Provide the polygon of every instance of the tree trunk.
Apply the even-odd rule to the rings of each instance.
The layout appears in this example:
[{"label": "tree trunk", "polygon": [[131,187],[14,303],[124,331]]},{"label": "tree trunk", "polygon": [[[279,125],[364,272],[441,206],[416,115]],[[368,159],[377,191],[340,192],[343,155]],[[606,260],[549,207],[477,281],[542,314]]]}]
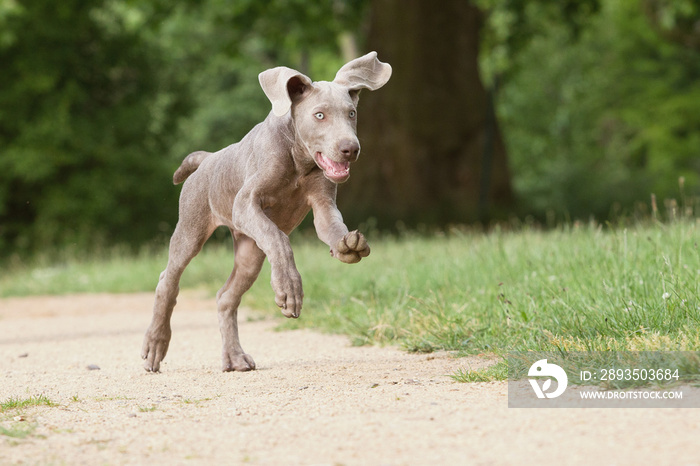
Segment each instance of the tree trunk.
[{"label": "tree trunk", "polygon": [[422,224],[466,223],[476,220],[486,221],[509,208],[513,199],[505,150],[494,114],[492,102],[481,81],[478,70],[480,11],[465,0],[443,0],[432,2],[421,0],[372,0],[368,49],[377,51],[380,59],[393,65],[393,75],[388,84],[376,92],[364,92],[360,98],[359,130],[362,152],[359,162],[353,165],[351,180],[340,188],[338,200],[347,220],[352,224],[374,217],[380,226],[391,227],[398,219],[409,225]]}]

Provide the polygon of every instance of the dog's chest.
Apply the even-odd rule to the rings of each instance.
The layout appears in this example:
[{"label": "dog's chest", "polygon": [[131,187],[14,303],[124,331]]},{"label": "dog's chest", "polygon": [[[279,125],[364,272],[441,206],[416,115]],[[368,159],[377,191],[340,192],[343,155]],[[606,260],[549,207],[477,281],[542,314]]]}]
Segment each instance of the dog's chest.
[{"label": "dog's chest", "polygon": [[303,220],[310,211],[310,206],[308,202],[308,195],[305,184],[295,182],[289,186],[276,192],[264,196],[262,200],[262,205],[263,211],[281,230],[287,234],[291,233]]}]

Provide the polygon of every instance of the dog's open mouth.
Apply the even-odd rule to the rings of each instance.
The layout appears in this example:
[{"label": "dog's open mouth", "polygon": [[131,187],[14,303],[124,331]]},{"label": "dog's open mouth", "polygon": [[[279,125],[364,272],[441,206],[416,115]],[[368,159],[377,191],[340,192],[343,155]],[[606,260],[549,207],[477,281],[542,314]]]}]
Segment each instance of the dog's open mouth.
[{"label": "dog's open mouth", "polygon": [[315,157],[314,157],[317,164],[323,171],[325,176],[330,180],[334,182],[339,183],[346,181],[348,179],[350,170],[350,162],[337,162],[332,160],[325,156],[320,152],[316,152]]}]

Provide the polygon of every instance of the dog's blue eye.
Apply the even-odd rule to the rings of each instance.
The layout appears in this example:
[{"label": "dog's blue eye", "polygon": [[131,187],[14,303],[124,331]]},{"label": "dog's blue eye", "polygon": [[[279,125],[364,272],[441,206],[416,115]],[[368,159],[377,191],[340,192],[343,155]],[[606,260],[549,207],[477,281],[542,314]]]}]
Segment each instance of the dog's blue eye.
[{"label": "dog's blue eye", "polygon": [[316,114],[315,112],[315,117],[320,120],[324,119],[325,115],[321,112],[317,112]]},{"label": "dog's blue eye", "polygon": [[354,110],[349,112],[349,117],[351,118],[355,118],[356,114],[356,113]]}]

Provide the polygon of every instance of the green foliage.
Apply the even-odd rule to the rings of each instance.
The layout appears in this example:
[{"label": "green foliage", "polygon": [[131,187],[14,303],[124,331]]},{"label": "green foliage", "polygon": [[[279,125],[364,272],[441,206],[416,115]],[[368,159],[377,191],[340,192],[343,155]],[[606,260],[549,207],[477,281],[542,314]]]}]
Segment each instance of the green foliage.
[{"label": "green foliage", "polygon": [[319,79],[330,79],[342,62],[339,51],[339,39],[343,32],[355,28],[361,18],[363,1],[353,0],[312,2],[279,0],[238,1],[233,3],[221,0],[208,0],[203,2],[179,4],[173,7],[159,28],[159,35],[153,38],[173,57],[173,72],[185,76],[194,99],[194,110],[181,121],[182,137],[177,140],[173,149],[174,159],[179,163],[187,153],[197,150],[216,151],[237,141],[268,114],[271,106],[259,86],[257,76],[263,69],[280,65],[290,66]]},{"label": "green foliage", "polygon": [[65,2],[32,2],[20,5],[4,1],[4,14],[0,16],[3,39],[0,43],[0,59],[3,63],[0,86],[0,252],[14,247],[20,250],[72,242],[89,246],[97,237],[108,241],[143,241],[158,232],[160,222],[174,220],[176,194],[164,174],[172,169],[166,156],[169,140],[186,98],[178,84],[157,72],[162,63],[157,49],[129,25],[128,10],[116,11],[113,2],[90,2],[72,0]]},{"label": "green foliage", "polygon": [[[514,184],[525,213],[534,213],[542,217],[548,212],[582,218],[590,215],[605,218],[632,211],[636,203],[648,199],[652,192],[660,199],[679,197],[678,180],[683,179],[684,195],[697,196],[700,190],[700,49],[682,46],[667,40],[654,29],[639,2],[626,0],[600,1],[600,11],[579,26],[575,35],[568,21],[542,21],[544,6],[531,5],[525,23],[539,25],[539,33],[531,35],[525,44],[521,43],[501,92],[498,108],[514,174]],[[515,21],[501,13],[493,19],[510,24]],[[508,45],[507,40],[494,40],[496,51]]]},{"label": "green foliage", "polygon": [[657,29],[665,38],[687,47],[693,48],[697,50],[700,49],[700,30],[697,26],[698,19],[700,16],[700,4],[694,0],[643,0],[643,7],[646,14]]},{"label": "green foliage", "polygon": [[562,26],[572,38],[576,38],[588,22],[600,9],[601,0],[560,0],[556,2],[540,1],[525,2],[517,0],[475,0],[476,5],[486,12],[486,20],[480,38],[483,51],[480,61],[481,72],[486,82],[493,86],[501,79],[507,79],[519,71],[518,56],[534,37],[537,37],[554,25]]},{"label": "green foliage", "polygon": [[[260,70],[277,65],[291,66],[317,79],[330,79],[342,62],[363,49],[353,50],[351,37],[363,43],[369,0],[261,0],[182,2],[123,0],[68,0],[64,2],[0,0],[0,192],[0,256],[64,249],[99,251],[104,246],[124,243],[138,247],[169,235],[176,222],[178,189],[170,184],[172,173],[189,151],[216,150],[235,142],[266,115],[270,107],[256,80]],[[696,26],[700,12],[697,2],[662,0],[565,0],[561,2],[497,0],[475,1],[486,13],[482,35],[481,71],[486,83],[497,90],[497,108],[522,215],[608,218],[630,212],[653,192],[660,200],[679,197],[678,180],[688,207],[700,192],[700,41]]]}]

